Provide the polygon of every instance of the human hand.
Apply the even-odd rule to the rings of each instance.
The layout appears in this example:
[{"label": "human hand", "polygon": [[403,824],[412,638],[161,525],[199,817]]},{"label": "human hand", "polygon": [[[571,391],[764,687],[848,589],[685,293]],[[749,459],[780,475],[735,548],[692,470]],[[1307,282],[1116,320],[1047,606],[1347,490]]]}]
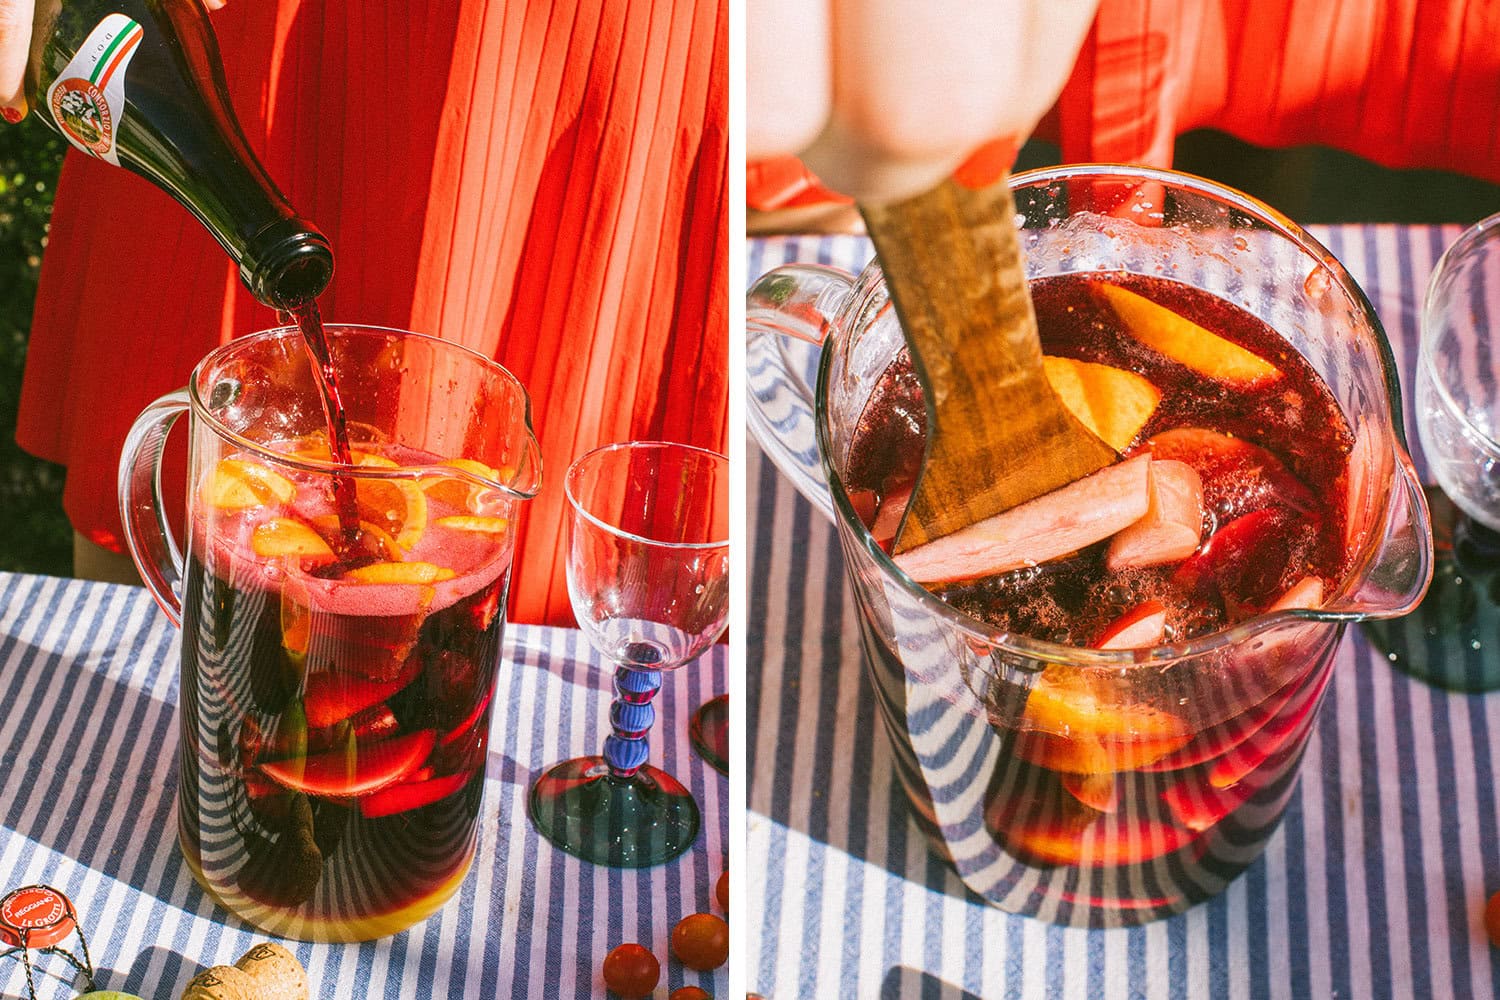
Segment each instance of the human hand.
[{"label": "human hand", "polygon": [[749,0],[747,16],[747,146],[752,159],[796,153],[828,186],[865,202],[889,202],[922,193],[952,172],[974,149],[995,138],[1011,138],[1019,145],[1058,98],[1100,0],[766,0]]},{"label": "human hand", "polygon": [[[0,0],[0,116],[10,123],[19,122],[27,114],[28,106],[24,90],[24,76],[28,59],[37,0]],[[205,7],[211,11],[221,9],[229,0],[202,0]]]}]

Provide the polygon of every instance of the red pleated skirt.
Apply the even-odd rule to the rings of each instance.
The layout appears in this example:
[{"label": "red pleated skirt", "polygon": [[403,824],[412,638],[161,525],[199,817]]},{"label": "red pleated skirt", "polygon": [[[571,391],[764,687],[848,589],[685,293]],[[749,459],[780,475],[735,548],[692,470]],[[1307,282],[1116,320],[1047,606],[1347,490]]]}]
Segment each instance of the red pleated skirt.
[{"label": "red pleated skirt", "polygon": [[[727,0],[468,0],[388,5],[341,1],[255,0],[231,5],[213,16],[238,114],[253,147],[297,209],[324,230],[336,248],[337,275],[321,306],[326,320],[408,328],[459,341],[499,360],[530,390],[543,455],[545,488],[523,514],[511,614],[525,622],[571,623],[562,566],[566,548],[563,472],[574,457],[604,442],[643,438],[675,440],[723,451],[727,441]],[[64,505],[75,528],[98,544],[121,546],[114,476],[125,431],[147,402],[184,384],[199,358],[228,339],[277,324],[275,316],[248,296],[218,245],[181,207],[134,175],[71,153],[62,173],[30,341],[17,438],[28,451],[68,467]]]}]

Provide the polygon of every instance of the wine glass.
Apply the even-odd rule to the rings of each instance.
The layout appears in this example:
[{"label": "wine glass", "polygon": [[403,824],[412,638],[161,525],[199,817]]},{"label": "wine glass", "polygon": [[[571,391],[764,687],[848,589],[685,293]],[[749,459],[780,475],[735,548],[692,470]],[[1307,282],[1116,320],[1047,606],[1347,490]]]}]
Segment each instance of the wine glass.
[{"label": "wine glass", "polygon": [[662,683],[661,671],[679,667],[706,652],[726,627],[728,582],[728,459],[712,452],[675,443],[631,442],[605,446],[580,457],[567,471],[565,489],[572,510],[567,576],[570,600],[579,625],[594,648],[615,664],[611,732],[604,740],[602,755],[574,758],[550,768],[531,789],[529,812],[541,833],[556,846],[587,861],[613,867],[644,867],[669,861],[687,850],[701,826],[699,811],[689,792],[674,777],[647,763],[647,736],[656,716],[652,702]]},{"label": "wine glass", "polygon": [[1441,257],[1430,280],[1423,312],[1415,396],[1416,419],[1427,462],[1441,489],[1428,487],[1436,557],[1433,581],[1423,602],[1407,618],[1368,624],[1369,633],[1399,669],[1436,685],[1455,690],[1482,691],[1500,687],[1500,216],[1499,212],[1470,227]]}]

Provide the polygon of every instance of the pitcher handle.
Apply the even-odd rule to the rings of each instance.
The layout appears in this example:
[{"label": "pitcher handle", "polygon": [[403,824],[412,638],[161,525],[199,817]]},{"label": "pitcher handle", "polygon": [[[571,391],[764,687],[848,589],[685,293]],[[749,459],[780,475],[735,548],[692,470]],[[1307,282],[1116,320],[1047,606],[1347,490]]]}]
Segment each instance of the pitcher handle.
[{"label": "pitcher handle", "polygon": [[138,570],[159,606],[175,626],[180,627],[182,607],[178,592],[183,576],[183,556],[163,513],[161,486],[161,464],[166,439],[173,424],[189,407],[188,390],[182,389],[163,396],[147,406],[137,418],[127,435],[122,451],[118,475],[118,494],[126,544]]},{"label": "pitcher handle", "polygon": [[822,345],[834,317],[839,313],[853,288],[853,278],[841,270],[821,265],[794,263],[775,268],[753,282],[747,296],[747,416],[753,435],[775,464],[807,500],[833,520],[834,511],[818,452],[812,372],[794,361],[785,349],[787,337],[815,345]]}]

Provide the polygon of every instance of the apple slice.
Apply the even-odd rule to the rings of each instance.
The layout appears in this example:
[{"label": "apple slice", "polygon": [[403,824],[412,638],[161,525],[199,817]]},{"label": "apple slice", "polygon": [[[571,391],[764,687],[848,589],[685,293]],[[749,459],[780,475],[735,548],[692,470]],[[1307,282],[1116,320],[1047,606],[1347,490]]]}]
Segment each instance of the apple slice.
[{"label": "apple slice", "polygon": [[896,535],[911,497],[912,489],[908,487],[888,494],[881,502],[870,530],[872,538],[888,553],[893,546]]},{"label": "apple slice", "polygon": [[434,746],[435,734],[432,730],[421,730],[380,743],[364,746],[352,743],[348,748],[308,757],[261,763],[258,767],[263,774],[285,787],[317,797],[344,798],[357,797],[399,782],[420,767]]},{"label": "apple slice", "polygon": [[256,526],[252,534],[251,547],[257,555],[268,558],[297,558],[316,563],[326,563],[335,561],[336,555],[326,541],[308,525],[294,518],[276,517]]},{"label": "apple slice", "polygon": [[1298,581],[1269,606],[1268,611],[1277,611],[1291,609],[1317,609],[1323,604],[1324,586],[1322,579],[1316,576],[1307,576]]},{"label": "apple slice", "polygon": [[1251,782],[1228,789],[1206,788],[1198,777],[1192,776],[1174,783],[1161,793],[1161,799],[1171,812],[1173,819],[1181,826],[1196,832],[1202,832],[1214,826],[1247,801],[1259,788]]},{"label": "apple slice", "polygon": [[1236,785],[1278,751],[1300,740],[1307,732],[1315,718],[1315,710],[1321,703],[1320,698],[1332,674],[1332,670],[1325,670],[1322,678],[1316,682],[1312,695],[1304,699],[1291,710],[1282,712],[1270,720],[1249,738],[1215,761],[1209,770],[1209,782],[1215,788],[1224,789]]},{"label": "apple slice", "polygon": [[1064,357],[1045,356],[1043,360],[1045,373],[1051,386],[1067,407],[1089,430],[1117,451],[1122,451],[1130,445],[1155,410],[1161,399],[1161,393],[1148,379],[1136,373],[1106,365]]},{"label": "apple slice", "polygon": [[379,818],[404,812],[430,805],[459,791],[472,777],[472,773],[460,773],[415,781],[410,781],[386,787],[360,799],[360,812],[367,818]]},{"label": "apple slice", "polygon": [[1149,455],[1142,454],[1106,468],[1028,502],[894,557],[895,563],[919,583],[947,583],[997,574],[1027,565],[1039,564],[1109,537],[1144,516],[1149,506]]},{"label": "apple slice", "polygon": [[1122,649],[1151,647],[1160,644],[1164,636],[1167,614],[1165,606],[1158,600],[1148,600],[1131,609],[1106,627],[1095,644],[1099,649]]},{"label": "apple slice", "polygon": [[218,462],[205,484],[203,494],[209,504],[220,510],[237,510],[279,503],[290,503],[295,495],[295,488],[292,482],[264,465],[245,460],[227,458]]},{"label": "apple slice", "polygon": [[1106,566],[1111,572],[1178,562],[1191,556],[1199,545],[1204,517],[1203,492],[1200,477],[1192,467],[1180,461],[1156,460],[1151,465],[1148,509],[1144,517],[1118,532],[1111,541],[1105,557]]},{"label": "apple slice", "polygon": [[1156,351],[1208,377],[1239,384],[1246,384],[1281,376],[1280,371],[1270,362],[1246,349],[1212,333],[1183,316],[1149,299],[1110,282],[1095,282],[1093,288],[1115,313],[1130,336]]},{"label": "apple slice", "polygon": [[1188,426],[1161,432],[1148,439],[1144,445],[1157,461],[1174,460],[1189,464],[1200,476],[1205,505],[1216,512],[1221,522],[1270,506],[1288,507],[1302,513],[1313,513],[1318,509],[1311,491],[1272,453],[1250,442],[1205,428]]},{"label": "apple slice", "polygon": [[337,724],[382,703],[403,689],[415,679],[422,669],[420,658],[412,657],[400,673],[392,680],[374,680],[357,674],[334,671],[321,671],[308,674],[303,693],[303,707],[309,729],[323,729]]}]

